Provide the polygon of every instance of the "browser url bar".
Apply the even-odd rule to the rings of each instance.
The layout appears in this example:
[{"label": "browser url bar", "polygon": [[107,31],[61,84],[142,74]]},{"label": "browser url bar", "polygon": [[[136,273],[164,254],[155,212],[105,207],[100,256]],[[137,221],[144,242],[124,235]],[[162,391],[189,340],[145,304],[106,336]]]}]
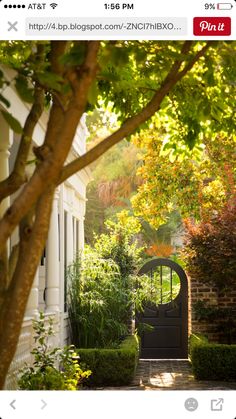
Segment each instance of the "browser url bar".
[{"label": "browser url bar", "polygon": [[88,38],[88,36],[98,36],[104,38],[114,36],[125,36],[130,37],[135,36],[185,36],[187,33],[187,18],[182,17],[166,18],[157,18],[153,17],[139,18],[75,18],[64,17],[59,18],[26,18],[26,36],[78,36],[81,38]]}]

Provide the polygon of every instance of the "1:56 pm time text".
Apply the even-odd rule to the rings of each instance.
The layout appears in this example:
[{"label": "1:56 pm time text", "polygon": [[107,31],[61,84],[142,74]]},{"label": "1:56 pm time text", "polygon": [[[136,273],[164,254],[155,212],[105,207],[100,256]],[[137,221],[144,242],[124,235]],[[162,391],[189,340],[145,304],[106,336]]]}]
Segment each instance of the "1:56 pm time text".
[{"label": "1:56 pm time text", "polygon": [[105,3],[104,6],[106,10],[117,10],[121,9],[126,10],[124,9],[129,10],[133,10],[134,8],[134,3]]}]

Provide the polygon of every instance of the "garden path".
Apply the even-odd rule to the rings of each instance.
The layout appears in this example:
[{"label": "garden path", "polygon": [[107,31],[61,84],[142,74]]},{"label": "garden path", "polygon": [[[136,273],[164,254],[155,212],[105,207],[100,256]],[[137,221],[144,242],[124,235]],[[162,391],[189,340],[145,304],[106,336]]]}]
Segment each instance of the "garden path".
[{"label": "garden path", "polygon": [[130,386],[116,387],[107,387],[103,390],[225,390],[236,389],[236,382],[206,381],[198,381],[194,379],[191,368],[190,362],[187,360],[144,360],[140,359],[135,378]]}]

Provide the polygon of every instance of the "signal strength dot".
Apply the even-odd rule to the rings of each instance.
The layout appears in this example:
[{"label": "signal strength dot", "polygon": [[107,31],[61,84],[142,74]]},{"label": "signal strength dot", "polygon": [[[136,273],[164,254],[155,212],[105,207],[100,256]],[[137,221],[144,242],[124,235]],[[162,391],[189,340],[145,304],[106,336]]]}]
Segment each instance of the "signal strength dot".
[{"label": "signal strength dot", "polygon": [[55,3],[51,3],[50,6],[50,8],[51,6],[53,10],[54,9],[59,5]]}]

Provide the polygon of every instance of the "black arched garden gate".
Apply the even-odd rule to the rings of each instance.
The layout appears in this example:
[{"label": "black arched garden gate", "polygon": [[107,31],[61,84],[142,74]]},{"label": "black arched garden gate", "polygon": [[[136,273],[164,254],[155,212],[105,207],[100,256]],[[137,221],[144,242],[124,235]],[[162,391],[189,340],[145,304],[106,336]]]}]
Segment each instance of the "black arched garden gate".
[{"label": "black arched garden gate", "polygon": [[159,297],[158,304],[151,303],[147,303],[144,312],[136,313],[136,325],[142,326],[143,330],[141,334],[141,358],[156,359],[183,359],[188,357],[188,284],[186,275],[181,266],[169,259],[161,258],[156,258],[146,263],[139,272],[139,275],[147,274],[150,285],[150,289],[155,291],[153,287],[158,287]]}]

